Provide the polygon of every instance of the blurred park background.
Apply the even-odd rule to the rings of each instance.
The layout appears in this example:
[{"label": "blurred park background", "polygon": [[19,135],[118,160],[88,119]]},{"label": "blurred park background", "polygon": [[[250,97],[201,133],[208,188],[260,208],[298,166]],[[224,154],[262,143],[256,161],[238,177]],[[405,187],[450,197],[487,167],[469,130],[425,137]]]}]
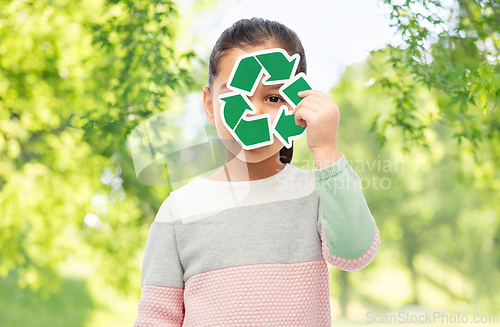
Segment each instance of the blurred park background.
[{"label": "blurred park background", "polygon": [[[0,0],[0,326],[101,327],[133,325],[140,295],[140,269],[150,223],[172,187],[140,184],[127,138],[131,131],[149,118],[194,99],[201,101],[200,91],[206,83],[208,56],[215,40],[200,42],[204,35],[193,33],[194,22],[228,21],[229,1],[103,0]],[[314,66],[314,51],[309,58],[309,73],[340,107],[339,147],[363,181],[364,194],[380,231],[381,249],[369,266],[359,271],[346,272],[330,266],[333,325],[371,325],[368,316],[395,314],[467,314],[469,323],[477,313],[484,323],[492,315],[500,315],[500,3],[495,0],[402,0],[344,1],[337,13],[343,9],[366,14],[366,6],[379,6],[378,14],[396,39],[374,47],[360,60],[338,68]],[[328,13],[317,0],[298,7],[279,0],[286,15]],[[311,170],[312,158],[305,137],[294,142],[294,164]],[[337,29],[325,30],[322,24],[319,41],[335,46],[336,35],[349,32]],[[179,127],[163,134],[167,143],[178,138]],[[262,17],[273,19],[273,11],[261,6]],[[304,22],[286,24],[293,29]],[[497,325],[498,319],[480,325]],[[309,40],[303,40],[308,55]]]}]

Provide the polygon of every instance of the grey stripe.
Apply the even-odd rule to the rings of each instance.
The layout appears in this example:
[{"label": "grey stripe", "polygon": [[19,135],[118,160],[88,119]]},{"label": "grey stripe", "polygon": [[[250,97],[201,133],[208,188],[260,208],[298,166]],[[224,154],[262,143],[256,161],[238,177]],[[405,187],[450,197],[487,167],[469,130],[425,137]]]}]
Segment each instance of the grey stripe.
[{"label": "grey stripe", "polygon": [[[291,263],[322,259],[320,234],[318,232],[318,194],[314,190],[310,195],[301,198],[228,209],[211,216],[188,223],[180,221],[175,222],[176,239],[181,262],[184,269],[183,282],[195,274],[222,268],[243,265],[265,263]],[[161,270],[159,266],[150,268]]]},{"label": "grey stripe", "polygon": [[163,223],[153,222],[151,226],[147,241],[142,270],[141,281],[141,286],[148,285],[155,285],[175,287],[184,287],[183,278],[183,270],[179,259],[174,232],[174,225],[171,223]]}]

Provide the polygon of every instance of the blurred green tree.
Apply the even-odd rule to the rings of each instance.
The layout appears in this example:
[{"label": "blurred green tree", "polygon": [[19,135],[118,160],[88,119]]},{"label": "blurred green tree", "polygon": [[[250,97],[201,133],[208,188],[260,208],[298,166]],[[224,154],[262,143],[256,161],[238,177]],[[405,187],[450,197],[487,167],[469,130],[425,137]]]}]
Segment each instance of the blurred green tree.
[{"label": "blurred green tree", "polygon": [[[463,177],[479,186],[492,206],[500,200],[500,112],[498,108],[500,101],[500,4],[496,1],[462,0],[448,2],[433,0],[411,0],[399,1],[383,0],[390,9],[389,18],[392,24],[402,36],[403,43],[396,47],[389,46],[384,51],[389,53],[388,59],[372,77],[376,83],[384,87],[384,92],[390,93],[395,105],[393,111],[373,114],[371,130],[382,146],[386,140],[386,130],[393,129],[399,131],[403,137],[401,149],[409,153],[411,144],[430,147],[424,132],[445,124],[452,128],[453,135],[466,158],[472,152],[475,167],[473,178]],[[426,110],[419,105],[416,94],[421,87],[428,88],[437,100],[436,110]],[[500,230],[494,238],[500,240]]]},{"label": "blurred green tree", "polygon": [[[390,17],[403,39],[403,44],[397,47],[389,46],[372,52],[366,63],[349,66],[338,85],[329,93],[341,109],[341,124],[339,128],[339,148],[343,143],[346,156],[354,158],[377,158],[384,168],[385,160],[393,164],[390,170],[365,171],[368,161],[356,170],[368,185],[364,192],[381,231],[381,239],[385,239],[385,247],[398,250],[401,263],[407,267],[411,282],[411,295],[405,303],[420,304],[427,303],[421,287],[423,281],[446,294],[451,302],[475,304],[482,308],[497,309],[498,297],[493,290],[499,278],[500,215],[499,112],[500,84],[499,47],[500,43],[499,4],[493,1],[458,1],[455,8],[443,8],[440,1],[425,1],[383,1],[391,7]],[[376,309],[391,306],[384,300],[362,290],[363,277],[376,266],[372,264],[358,273],[334,272],[332,278],[338,286],[342,312],[345,317],[347,304],[350,299],[357,299]],[[457,288],[428,263],[437,262],[437,266],[459,274],[464,286]],[[390,179],[390,188],[386,189],[373,183],[382,178]],[[393,171],[398,160],[404,161],[404,171]],[[360,135],[359,129],[371,130],[372,135]]]},{"label": "blurred green tree", "polygon": [[[396,252],[397,263],[406,268],[410,280],[409,291],[403,290],[406,285],[393,286],[401,292],[410,294],[401,304],[414,304],[429,305],[428,295],[423,293],[423,283],[439,291],[451,303],[470,304],[471,308],[497,310],[498,296],[493,290],[500,277],[496,235],[500,226],[498,218],[499,206],[478,182],[478,176],[488,175],[492,168],[483,171],[475,162],[473,150],[457,144],[452,125],[442,124],[424,130],[423,134],[429,141],[430,147],[410,145],[408,152],[401,149],[405,137],[396,129],[387,129],[387,141],[382,145],[372,134],[359,132],[369,130],[374,112],[383,117],[395,110],[392,94],[386,91],[385,86],[373,81],[373,77],[381,71],[391,75],[393,67],[387,63],[391,49],[387,48],[371,54],[365,63],[349,65],[338,84],[328,93],[340,108],[339,147],[361,178],[366,198],[380,231],[382,243],[381,252]],[[357,300],[374,310],[396,309],[393,301],[384,294],[379,295],[369,291],[370,287],[364,282],[375,268],[388,264],[380,254],[368,267],[356,272],[332,271],[332,295],[339,298],[342,314],[346,317],[348,301]],[[414,88],[414,100],[420,112],[437,112],[440,99],[437,94],[421,86]],[[459,287],[447,280],[444,270],[456,273],[464,284]]]},{"label": "blurred green tree", "polygon": [[[397,47],[390,46],[383,50],[389,54],[384,64],[376,66],[372,77],[391,97],[394,105],[390,111],[378,112],[373,116],[371,129],[382,146],[386,141],[386,132],[391,128],[402,134],[401,149],[407,152],[416,151],[411,145],[422,145],[431,153],[437,145],[434,139],[430,144],[427,135],[441,135],[448,125],[457,147],[446,141],[446,160],[451,161],[437,178],[454,172],[461,184],[450,183],[440,191],[450,194],[462,189],[462,196],[445,200],[444,193],[440,213],[432,222],[433,231],[441,231],[433,237],[451,242],[452,233],[461,246],[466,244],[477,252],[471,252],[459,246],[453,249],[442,247],[460,255],[447,257],[445,251],[435,251],[441,261],[446,262],[474,280],[478,294],[488,295],[491,301],[496,297],[490,292],[498,277],[500,238],[500,227],[497,220],[500,215],[500,110],[500,5],[499,1],[465,0],[452,1],[422,0],[397,1],[383,0],[389,7],[392,24],[402,36],[403,43]],[[422,106],[421,88],[427,88],[437,103],[430,108]],[[446,223],[438,228],[439,222]],[[450,202],[455,206],[447,207]],[[439,182],[435,187],[439,189]]]},{"label": "blurred green tree", "polygon": [[0,275],[5,277],[13,270],[17,271],[19,285],[48,290],[57,286],[60,279],[57,267],[75,253],[96,263],[103,278],[121,290],[136,289],[139,272],[137,250],[143,248],[148,225],[169,190],[138,185],[129,150],[124,146],[128,132],[145,118],[167,109],[193,86],[190,70],[197,58],[192,51],[181,51],[176,44],[183,21],[178,15],[176,3],[164,0],[102,1],[87,0],[27,1],[0,0],[0,165]]},{"label": "blurred green tree", "polygon": [[[459,142],[467,140],[476,148],[481,141],[498,140],[499,121],[498,108],[500,100],[500,4],[496,1],[464,0],[448,2],[448,6],[442,5],[442,1],[434,0],[409,0],[401,1],[383,0],[390,8],[390,20],[402,37],[402,44],[388,49],[390,54],[388,61],[392,66],[391,74],[381,71],[376,77],[376,83],[381,83],[392,96],[396,105],[395,110],[385,117],[374,116],[373,130],[377,132],[380,143],[385,141],[384,133],[389,126],[399,129],[404,137],[403,149],[408,149],[408,142],[428,145],[423,132],[435,122],[444,122],[453,126],[455,139]],[[439,111],[430,115],[422,115],[415,101],[414,93],[418,85],[439,91]]]}]

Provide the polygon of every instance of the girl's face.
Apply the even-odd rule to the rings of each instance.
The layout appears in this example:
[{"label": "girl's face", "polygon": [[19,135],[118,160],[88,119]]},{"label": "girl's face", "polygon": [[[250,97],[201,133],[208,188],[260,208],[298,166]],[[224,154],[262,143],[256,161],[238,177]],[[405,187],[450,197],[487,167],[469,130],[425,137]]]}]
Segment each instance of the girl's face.
[{"label": "girl's face", "polygon": [[[230,92],[226,85],[234,65],[238,57],[244,54],[276,47],[267,45],[269,46],[259,46],[247,48],[244,50],[236,48],[229,50],[221,60],[219,64],[219,73],[212,81],[212,88],[205,87],[203,96],[205,111],[209,120],[212,125],[216,126],[217,131],[220,138],[228,150],[232,152],[236,157],[242,161],[249,163],[253,163],[260,162],[278,153],[283,146],[273,133],[274,143],[266,146],[250,150],[244,150],[234,138],[221,120],[220,109],[219,95]],[[278,91],[282,84],[274,85],[263,85],[261,80],[252,96],[248,97],[256,109],[256,114],[246,116],[252,117],[266,113],[270,115],[272,124],[281,106],[286,105],[290,111],[294,109],[281,97]],[[279,154],[276,159],[279,161]]]}]

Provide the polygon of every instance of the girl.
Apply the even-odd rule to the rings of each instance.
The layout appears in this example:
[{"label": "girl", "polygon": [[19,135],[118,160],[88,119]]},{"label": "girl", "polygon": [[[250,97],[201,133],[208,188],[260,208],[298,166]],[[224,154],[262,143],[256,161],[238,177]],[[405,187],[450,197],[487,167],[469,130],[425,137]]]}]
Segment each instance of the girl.
[{"label": "girl", "polygon": [[[277,22],[253,18],[240,20],[224,31],[215,45],[210,58],[208,86],[204,88],[203,100],[206,114],[227,148],[227,159],[223,167],[208,177],[198,177],[169,195],[160,208],[151,227],[146,246],[141,282],[142,290],[135,326],[331,326],[328,263],[345,271],[359,270],[370,262],[380,247],[379,233],[362,192],[361,181],[337,146],[339,108],[325,93],[315,90],[300,92],[301,101],[294,110],[296,124],[307,126],[307,144],[313,155],[315,165],[310,172],[291,165],[293,147],[287,150],[275,136],[273,144],[251,150],[242,150],[221,121],[219,95],[230,91],[226,85],[237,58],[244,54],[272,48],[283,48],[290,54],[301,54],[297,72],[306,72],[305,50],[295,32]],[[255,106],[257,115],[268,113],[274,121],[280,107],[287,104],[278,93],[277,86],[260,84],[249,99]]]}]

